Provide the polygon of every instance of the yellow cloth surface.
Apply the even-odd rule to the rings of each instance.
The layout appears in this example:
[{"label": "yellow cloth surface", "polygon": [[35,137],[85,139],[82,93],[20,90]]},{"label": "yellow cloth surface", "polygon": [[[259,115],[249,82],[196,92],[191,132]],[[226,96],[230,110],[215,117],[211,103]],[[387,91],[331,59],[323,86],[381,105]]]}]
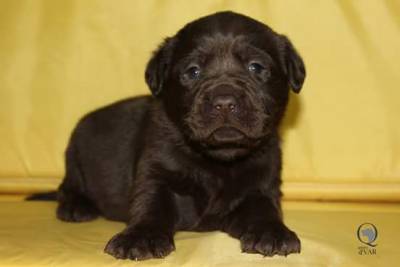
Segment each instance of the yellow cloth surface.
[{"label": "yellow cloth surface", "polygon": [[389,201],[400,200],[400,89],[400,3],[395,0],[369,0],[361,1],[331,0],[319,1],[309,0],[231,1],[213,0],[191,1],[71,0],[56,0],[16,1],[0,0],[0,192],[4,193],[41,191],[56,188],[64,172],[63,155],[70,133],[79,118],[89,111],[122,98],[148,92],[144,79],[144,67],[151,53],[164,37],[172,35],[187,22],[204,15],[227,9],[243,13],[269,24],[277,31],[288,35],[304,58],[308,74],[303,91],[299,96],[293,95],[282,131],[283,137],[285,194],[288,199],[360,199]]},{"label": "yellow cloth surface", "polygon": [[[0,266],[14,267],[29,266],[58,266],[86,266],[185,266],[252,267],[263,266],[326,267],[356,267],[360,266],[387,267],[398,266],[400,258],[398,247],[400,236],[398,229],[400,218],[400,204],[387,204],[383,205],[371,204],[296,203],[284,203],[285,218],[288,225],[297,232],[302,242],[302,254],[290,255],[286,258],[277,256],[270,258],[259,255],[241,253],[239,241],[219,232],[200,233],[180,232],[175,236],[176,251],[164,259],[139,262],[117,260],[102,252],[106,242],[116,233],[124,228],[124,224],[99,219],[93,222],[73,224],[55,220],[55,203],[1,201],[0,206]],[[374,223],[378,231],[376,251],[376,255],[358,255],[358,247],[363,245],[357,238],[357,227],[364,222]]]}]

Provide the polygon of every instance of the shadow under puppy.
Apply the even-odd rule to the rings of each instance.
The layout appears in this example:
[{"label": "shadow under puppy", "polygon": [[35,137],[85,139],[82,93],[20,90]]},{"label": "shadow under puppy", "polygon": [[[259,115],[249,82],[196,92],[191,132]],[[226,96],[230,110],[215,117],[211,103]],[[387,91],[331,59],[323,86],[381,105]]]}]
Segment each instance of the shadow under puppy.
[{"label": "shadow under puppy", "polygon": [[[56,195],[58,202],[57,217],[63,221],[78,222],[91,220],[100,215],[112,220],[127,222],[126,229],[114,236],[105,247],[105,252],[117,258],[139,260],[164,257],[175,249],[173,237],[175,232],[180,230],[201,231],[221,230],[240,240],[242,251],[250,253],[257,253],[268,256],[283,255],[300,252],[300,242],[295,233],[287,228],[283,222],[280,204],[281,194],[280,187],[281,155],[278,132],[278,127],[288,101],[289,88],[299,93],[306,75],[303,61],[285,36],[277,34],[267,26],[248,17],[231,12],[221,12],[190,22],[174,36],[165,40],[154,54],[147,66],[145,78],[154,96],[144,96],[123,100],[88,114],[79,122],[71,137],[66,153],[66,175]],[[44,199],[47,194],[37,194],[29,199]]]}]

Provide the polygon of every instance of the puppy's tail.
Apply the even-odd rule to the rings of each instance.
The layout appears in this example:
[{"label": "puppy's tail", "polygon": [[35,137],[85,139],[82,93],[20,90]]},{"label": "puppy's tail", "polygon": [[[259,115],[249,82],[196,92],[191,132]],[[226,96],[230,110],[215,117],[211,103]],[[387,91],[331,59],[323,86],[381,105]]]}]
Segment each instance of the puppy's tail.
[{"label": "puppy's tail", "polygon": [[48,192],[40,193],[33,194],[25,198],[26,201],[53,201],[57,200],[57,191],[52,191]]}]

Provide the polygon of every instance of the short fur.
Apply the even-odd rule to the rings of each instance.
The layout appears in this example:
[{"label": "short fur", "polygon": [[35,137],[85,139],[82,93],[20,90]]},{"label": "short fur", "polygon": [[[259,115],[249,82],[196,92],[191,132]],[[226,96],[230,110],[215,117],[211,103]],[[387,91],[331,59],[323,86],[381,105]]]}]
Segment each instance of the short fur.
[{"label": "short fur", "polygon": [[58,191],[58,218],[65,221],[78,222],[91,220],[100,215],[112,220],[127,222],[126,229],[114,236],[106,246],[105,251],[117,258],[128,258],[138,260],[163,257],[175,249],[173,237],[178,230],[201,231],[221,230],[240,240],[242,251],[270,256],[277,254],[282,255],[300,252],[300,242],[296,234],[284,225],[280,206],[281,194],[281,154],[278,132],[278,127],[286,107],[290,87],[296,93],[300,91],[305,77],[305,68],[302,60],[287,38],[276,33],[267,26],[248,17],[231,12],[220,12],[197,20],[188,24],[174,36],[166,39],[154,54],[148,64],[145,76],[153,95],[126,99],[88,114],[79,122],[71,137],[66,153],[66,175]]}]

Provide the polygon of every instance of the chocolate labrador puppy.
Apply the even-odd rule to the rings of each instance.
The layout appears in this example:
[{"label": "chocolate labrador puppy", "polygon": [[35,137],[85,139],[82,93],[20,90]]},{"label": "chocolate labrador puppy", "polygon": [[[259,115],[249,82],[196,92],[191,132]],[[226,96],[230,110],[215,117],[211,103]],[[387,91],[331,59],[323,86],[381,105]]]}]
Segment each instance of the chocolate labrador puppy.
[{"label": "chocolate labrador puppy", "polygon": [[[278,127],[286,107],[290,88],[297,93],[301,90],[305,76],[305,68],[302,60],[288,39],[265,25],[246,16],[230,12],[221,12],[190,22],[174,36],[165,40],[154,53],[147,66],[145,78],[153,96],[144,96],[123,100],[88,114],[79,122],[71,137],[66,153],[66,175],[56,195],[59,203],[56,216],[63,221],[78,222],[93,220],[100,215],[112,220],[125,221],[128,227],[111,239],[105,247],[105,252],[117,258],[141,260],[166,256],[175,249],[173,237],[176,231],[209,231],[220,230],[240,240],[242,251],[270,256],[300,253],[300,242],[296,234],[283,223],[280,203],[281,195],[281,154],[278,132]],[[30,199],[38,199],[47,197],[41,194]]]}]

